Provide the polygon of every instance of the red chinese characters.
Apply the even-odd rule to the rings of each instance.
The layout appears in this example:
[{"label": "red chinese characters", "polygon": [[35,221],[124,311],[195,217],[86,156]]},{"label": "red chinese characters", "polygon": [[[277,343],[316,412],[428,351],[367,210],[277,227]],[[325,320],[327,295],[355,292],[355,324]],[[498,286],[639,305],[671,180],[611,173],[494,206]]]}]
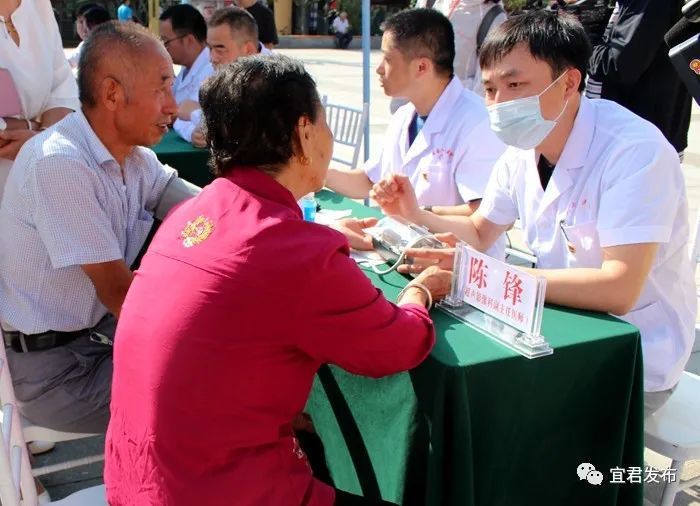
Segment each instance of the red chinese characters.
[{"label": "red chinese characters", "polygon": [[522,296],[523,290],[522,285],[522,281],[517,274],[507,271],[503,284],[504,288],[504,292],[503,299],[510,302],[514,306],[522,301]]},{"label": "red chinese characters", "polygon": [[487,285],[487,273],[488,265],[485,265],[483,259],[478,259],[475,257],[470,257],[469,284],[474,283],[480,289],[484,289]]}]

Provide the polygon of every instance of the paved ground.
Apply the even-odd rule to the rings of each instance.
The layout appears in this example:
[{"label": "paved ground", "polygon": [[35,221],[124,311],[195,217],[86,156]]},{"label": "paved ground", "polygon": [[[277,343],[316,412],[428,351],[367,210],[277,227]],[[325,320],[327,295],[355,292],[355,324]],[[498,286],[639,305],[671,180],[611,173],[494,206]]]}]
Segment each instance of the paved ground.
[{"label": "paved ground", "polygon": [[[330,49],[286,49],[278,52],[303,60],[312,75],[316,79],[320,93],[328,96],[328,102],[360,108],[362,101],[362,52],[353,50],[345,51]],[[690,224],[694,227],[696,214],[700,204],[700,108],[694,107],[688,148],[685,159],[684,170],[688,192]],[[370,104],[370,150],[374,153],[379,149],[390,116],[389,101],[379,86],[374,70],[379,62],[380,53],[374,50],[371,55]],[[102,465],[93,465],[49,475],[42,479],[54,499],[59,499],[72,492],[101,482]],[[38,464],[43,465],[92,454],[104,444],[101,437],[79,442],[57,444],[57,449],[41,458]],[[675,506],[700,506],[700,485],[678,495]],[[695,351],[686,369],[700,375],[700,344],[696,343]],[[647,452],[646,461],[660,468],[666,468],[670,462],[663,457]],[[700,460],[687,465],[685,477],[700,475]],[[647,498],[657,501],[661,490],[650,486],[645,492]]]}]

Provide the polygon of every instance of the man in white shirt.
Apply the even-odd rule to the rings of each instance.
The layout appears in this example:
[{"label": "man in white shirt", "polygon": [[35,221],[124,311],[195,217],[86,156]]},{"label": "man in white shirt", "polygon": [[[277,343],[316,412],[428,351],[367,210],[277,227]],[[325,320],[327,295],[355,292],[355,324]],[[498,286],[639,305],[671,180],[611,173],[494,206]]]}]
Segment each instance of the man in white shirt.
[{"label": "man in white shirt", "polygon": [[[259,50],[269,51],[258,42],[258,28],[255,20],[251,14],[244,9],[236,7],[220,9],[213,13],[207,24],[207,43],[211,63],[214,68],[231,63],[240,57],[257,54]],[[199,147],[205,147],[205,142],[201,125],[201,111],[198,100],[184,102],[179,106],[178,117],[173,126],[174,130],[184,139]]]},{"label": "man in white shirt", "polygon": [[173,169],[160,164],[151,150],[144,147],[156,144],[167,130],[167,124],[177,109],[172,92],[172,61],[160,42],[144,28],[133,23],[105,23],[96,28],[85,42],[79,70],[79,87],[82,110],[71,114],[50,129],[33,137],[22,147],[8,179],[0,211],[0,316],[19,407],[25,417],[42,426],[67,432],[103,432],[108,422],[112,368],[112,339],[122,303],[133,276],[130,268],[149,233],[156,213],[162,218],[168,207],[189,195],[179,193],[183,184]]},{"label": "man in white shirt", "polygon": [[[644,362],[645,414],[651,414],[668,399],[679,380],[692,348],[696,310],[694,279],[687,247],[689,233],[685,184],[676,152],[656,127],[613,102],[583,98],[584,78],[591,49],[583,27],[574,17],[538,10],[510,19],[494,31],[481,50],[480,61],[492,128],[510,146],[496,166],[478,211],[470,217],[442,217],[420,211],[408,180],[402,176],[381,181],[374,190],[385,212],[400,214],[435,231],[449,231],[479,250],[484,250],[519,217],[524,228],[526,243],[538,258],[537,274],[547,279],[546,301],[553,304],[612,313],[640,328]],[[433,251],[416,255],[450,263],[450,253]],[[409,272],[421,269],[408,266]]]},{"label": "man in white shirt", "polygon": [[335,34],[337,47],[341,49],[346,49],[349,45],[353,37],[350,29],[350,25],[347,12],[343,11],[334,20],[332,24],[333,31]]},{"label": "man in white shirt", "polygon": [[[369,197],[373,184],[393,173],[405,175],[416,190],[419,204],[438,214],[456,214],[469,215],[477,209],[495,162],[506,148],[489,127],[488,116],[482,99],[464,88],[453,72],[454,36],[451,24],[445,16],[432,9],[414,9],[398,13],[387,20],[382,40],[383,59],[377,69],[384,92],[391,97],[405,97],[410,101],[392,116],[381,151],[367,161],[362,170],[329,169],[326,185],[341,194],[357,199]],[[499,241],[489,253],[503,259],[504,251],[503,243]]]},{"label": "man in white shirt", "polygon": [[174,63],[183,67],[177,76],[173,85],[173,92],[178,106],[187,100],[197,101],[200,87],[202,82],[214,72],[209,60],[209,51],[206,45],[207,28],[202,14],[195,8],[188,4],[178,4],[168,8],[160,15],[160,35],[163,42]]}]

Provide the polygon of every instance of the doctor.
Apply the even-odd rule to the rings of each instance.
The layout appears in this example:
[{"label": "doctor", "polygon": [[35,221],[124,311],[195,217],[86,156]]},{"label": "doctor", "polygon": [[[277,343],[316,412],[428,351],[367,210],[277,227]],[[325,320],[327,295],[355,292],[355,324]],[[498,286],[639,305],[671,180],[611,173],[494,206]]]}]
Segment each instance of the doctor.
[{"label": "doctor", "polygon": [[[366,163],[363,170],[329,169],[326,185],[335,191],[351,198],[367,198],[373,184],[392,173],[405,175],[416,190],[419,204],[436,214],[455,214],[470,215],[478,206],[493,166],[506,147],[489,128],[487,112],[480,97],[465,89],[453,73],[454,35],[449,19],[433,9],[414,9],[398,13],[387,20],[382,40],[383,59],[377,69],[381,85],[389,97],[406,97],[410,101],[392,116],[381,152]],[[490,253],[499,258],[503,257],[504,245],[500,242]]]},{"label": "doctor", "polygon": [[160,15],[160,29],[161,39],[174,63],[183,67],[179,73],[173,85],[173,91],[178,107],[186,100],[198,100],[199,90],[201,83],[214,72],[210,62],[209,50],[206,45],[207,29],[205,21],[201,13],[195,8],[188,4],[178,4],[168,8]]},{"label": "doctor", "polygon": [[[656,127],[613,102],[582,98],[583,78],[591,49],[583,27],[573,17],[538,10],[506,21],[488,38],[479,55],[492,128],[510,147],[495,168],[479,210],[470,217],[441,217],[419,209],[409,181],[402,175],[387,179],[376,185],[377,198],[385,212],[400,214],[435,231],[450,231],[481,251],[485,249],[520,216],[528,245],[538,257],[538,274],[547,277],[546,301],[555,304],[615,314],[640,328],[644,360],[645,415],[651,414],[665,402],[675,388],[692,349],[697,299],[687,245],[689,233],[685,184],[676,152]],[[450,262],[449,253],[412,251],[413,256]],[[419,266],[406,266],[406,270],[419,271]]]},{"label": "doctor", "polygon": [[[212,67],[218,69],[235,61],[240,57],[257,54],[261,47],[258,37],[258,26],[252,15],[244,9],[237,7],[227,7],[214,11],[207,23],[207,35],[206,39]],[[186,100],[180,104],[178,115],[173,128],[181,137],[197,147],[205,147],[206,143],[201,124],[202,114],[198,98],[194,101]],[[272,53],[265,48],[266,53]]]}]

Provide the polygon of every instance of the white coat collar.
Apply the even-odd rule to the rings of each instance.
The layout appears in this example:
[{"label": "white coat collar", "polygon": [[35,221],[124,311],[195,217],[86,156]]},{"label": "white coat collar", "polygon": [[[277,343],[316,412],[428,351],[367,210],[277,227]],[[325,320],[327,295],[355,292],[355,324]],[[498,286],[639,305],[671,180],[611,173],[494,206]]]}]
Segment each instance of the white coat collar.
[{"label": "white coat collar", "polygon": [[408,147],[408,128],[415,112],[415,108],[411,103],[411,112],[405,125],[401,133],[401,146],[404,153],[404,164],[409,163],[413,159],[422,155],[422,153],[431,147],[431,136],[442,131],[447,126],[451,111],[455,103],[464,91],[464,87],[457,77],[453,77],[441,94],[431,111],[423,127],[417,135],[412,144]]},{"label": "white coat collar", "polygon": [[[556,167],[548,184],[538,210],[538,216],[542,214],[548,206],[552,204],[571,187],[575,184],[588,156],[593,137],[595,126],[595,111],[588,99],[582,97],[574,123]],[[533,164],[534,172],[537,173],[536,162],[533,157]],[[529,177],[539,177],[537,174]]]},{"label": "white coat collar", "polygon": [[184,84],[196,78],[200,74],[204,67],[210,64],[209,59],[209,48],[205,46],[195,60],[192,66],[182,80],[183,84]]}]

